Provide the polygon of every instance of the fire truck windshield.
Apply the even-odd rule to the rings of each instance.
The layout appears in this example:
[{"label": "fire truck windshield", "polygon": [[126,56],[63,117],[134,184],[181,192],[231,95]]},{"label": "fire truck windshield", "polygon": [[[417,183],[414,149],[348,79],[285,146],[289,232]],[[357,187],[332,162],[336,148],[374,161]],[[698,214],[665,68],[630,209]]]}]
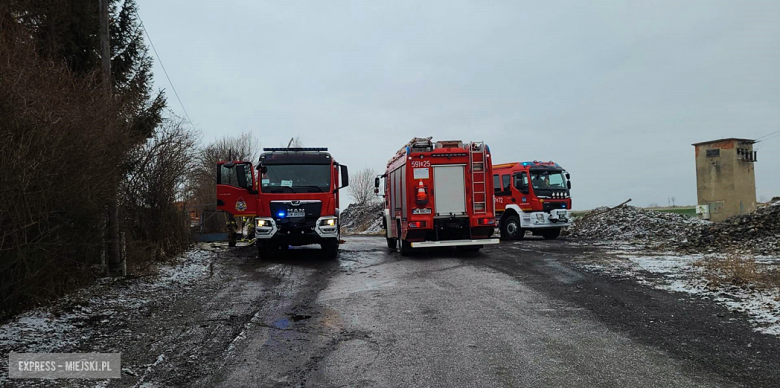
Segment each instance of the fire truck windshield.
[{"label": "fire truck windshield", "polygon": [[567,189],[566,180],[563,172],[539,171],[541,172],[530,171],[531,181],[534,189]]},{"label": "fire truck windshield", "polygon": [[261,176],[261,190],[266,193],[302,193],[327,192],[330,190],[331,176],[331,169],[329,164],[317,164],[313,165],[266,165],[267,171]]}]

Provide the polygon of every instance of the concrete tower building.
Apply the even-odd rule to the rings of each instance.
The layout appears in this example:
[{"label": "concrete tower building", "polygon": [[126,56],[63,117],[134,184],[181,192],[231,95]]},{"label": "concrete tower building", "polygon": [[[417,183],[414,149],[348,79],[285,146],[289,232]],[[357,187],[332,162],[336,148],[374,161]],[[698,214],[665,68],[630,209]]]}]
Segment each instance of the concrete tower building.
[{"label": "concrete tower building", "polygon": [[702,214],[703,218],[715,221],[720,221],[732,216],[753,211],[756,207],[756,193],[754,164],[757,160],[757,152],[753,150],[754,140],[746,139],[729,138],[693,144],[695,151],[698,203],[697,212]]}]

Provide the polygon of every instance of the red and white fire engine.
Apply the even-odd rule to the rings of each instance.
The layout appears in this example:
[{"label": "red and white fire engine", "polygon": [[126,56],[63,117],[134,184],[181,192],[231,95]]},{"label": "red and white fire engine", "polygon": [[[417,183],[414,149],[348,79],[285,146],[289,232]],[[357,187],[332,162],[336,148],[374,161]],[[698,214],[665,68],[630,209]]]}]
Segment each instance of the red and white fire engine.
[{"label": "red and white fire engine", "polygon": [[495,225],[494,203],[492,197],[492,183],[489,178],[493,174],[489,148],[483,143],[464,143],[460,141],[442,141],[434,142],[429,138],[414,138],[389,160],[385,174],[375,180],[378,193],[380,178],[384,178],[385,199],[384,222],[388,247],[395,249],[400,244],[400,253],[406,255],[416,248],[455,246],[462,250],[479,250],[483,245],[499,243],[498,239],[491,239]]},{"label": "red and white fire engine", "polygon": [[571,186],[570,175],[559,164],[551,162],[530,161],[493,165],[493,179],[496,211],[499,222],[501,239],[508,240],[522,239],[528,231],[548,239],[554,239],[559,236],[562,228],[570,225],[570,212],[572,204],[570,193]]},{"label": "red and white fire engine", "polygon": [[348,171],[346,166],[338,164],[324,148],[265,148],[259,159],[257,178],[250,162],[244,161],[219,162],[217,168],[217,208],[237,216],[255,216],[255,234],[258,251],[261,258],[271,255],[277,250],[300,245],[319,244],[330,258],[338,254],[340,236],[339,215],[339,190],[348,185]]}]

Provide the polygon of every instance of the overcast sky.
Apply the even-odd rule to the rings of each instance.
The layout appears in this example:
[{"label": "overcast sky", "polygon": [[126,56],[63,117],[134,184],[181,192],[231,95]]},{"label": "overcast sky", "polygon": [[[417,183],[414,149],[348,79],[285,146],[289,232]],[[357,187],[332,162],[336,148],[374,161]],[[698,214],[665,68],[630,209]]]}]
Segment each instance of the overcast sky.
[{"label": "overcast sky", "polygon": [[[555,160],[571,173],[575,209],[616,204],[633,197],[633,205],[666,204],[669,197],[676,197],[678,205],[697,202],[693,143],[725,137],[757,138],[780,129],[780,1],[505,1],[242,1],[138,0],[143,20],[191,118],[206,140],[251,131],[267,146],[283,145],[293,136],[300,136],[306,146],[324,146],[353,172],[367,166],[383,173],[387,160],[413,136],[487,141],[495,161]],[[780,195],[780,136],[759,145],[756,172],[759,199]],[[155,64],[156,86],[166,90],[169,106],[180,115],[182,111],[160,66]]]}]

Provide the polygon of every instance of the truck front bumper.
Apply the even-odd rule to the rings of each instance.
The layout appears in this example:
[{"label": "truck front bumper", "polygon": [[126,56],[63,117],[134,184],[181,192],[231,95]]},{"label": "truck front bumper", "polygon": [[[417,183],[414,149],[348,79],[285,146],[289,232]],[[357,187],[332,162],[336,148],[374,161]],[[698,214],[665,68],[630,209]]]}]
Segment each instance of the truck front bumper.
[{"label": "truck front bumper", "polygon": [[273,218],[265,217],[256,217],[255,237],[258,241],[275,239],[286,240],[293,242],[310,243],[315,243],[324,239],[337,239],[339,235],[338,219],[332,215],[318,218],[313,226],[298,227],[292,228],[278,224]]},{"label": "truck front bumper", "polygon": [[500,243],[499,239],[470,239],[468,240],[456,240],[434,241],[412,242],[410,243],[412,248],[422,248],[439,247],[462,246],[487,245],[499,244]]},{"label": "truck front bumper", "polygon": [[549,212],[551,213],[539,212],[523,213],[520,218],[521,224],[521,228],[525,229],[558,228],[567,227],[571,225],[571,213],[567,210],[557,209]]}]

